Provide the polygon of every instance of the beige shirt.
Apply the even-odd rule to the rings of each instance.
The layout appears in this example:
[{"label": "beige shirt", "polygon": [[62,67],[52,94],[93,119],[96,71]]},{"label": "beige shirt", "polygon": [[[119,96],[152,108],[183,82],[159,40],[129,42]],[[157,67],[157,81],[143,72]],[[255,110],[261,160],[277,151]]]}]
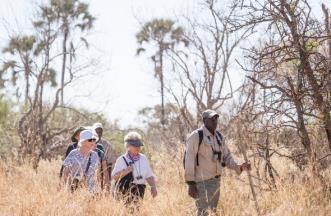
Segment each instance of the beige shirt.
[{"label": "beige shirt", "polygon": [[108,164],[112,162],[112,148],[110,143],[106,140],[102,138],[100,138],[102,139],[98,142],[103,145],[105,151],[104,158]]},{"label": "beige shirt", "polygon": [[[215,133],[213,136],[204,125],[199,129],[203,129],[203,139],[198,152],[199,139],[198,130],[193,131],[189,136],[186,143],[185,171],[185,180],[198,182],[210,179],[221,174],[222,165],[223,161],[227,167],[234,170],[239,174],[241,174],[240,167],[234,160],[228,148],[225,144],[223,137],[223,142],[220,137],[218,137],[221,142],[221,147],[217,142],[216,136],[219,136]],[[216,151],[222,151],[222,156],[221,161],[216,159],[213,154],[213,149]],[[197,166],[196,157],[198,153],[199,166]]]}]

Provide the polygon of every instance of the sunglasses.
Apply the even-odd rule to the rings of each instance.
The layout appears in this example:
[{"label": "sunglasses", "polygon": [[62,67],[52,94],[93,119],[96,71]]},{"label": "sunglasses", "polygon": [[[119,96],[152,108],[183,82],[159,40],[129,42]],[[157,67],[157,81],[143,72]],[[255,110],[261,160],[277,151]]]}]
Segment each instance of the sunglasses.
[{"label": "sunglasses", "polygon": [[86,141],[91,142],[96,142],[96,139],[89,139]]}]

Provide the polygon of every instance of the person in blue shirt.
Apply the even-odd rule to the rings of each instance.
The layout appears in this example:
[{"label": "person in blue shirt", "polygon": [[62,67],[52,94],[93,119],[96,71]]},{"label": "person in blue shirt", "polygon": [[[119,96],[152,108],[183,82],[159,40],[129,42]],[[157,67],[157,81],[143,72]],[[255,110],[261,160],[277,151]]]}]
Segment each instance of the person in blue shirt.
[{"label": "person in blue shirt", "polygon": [[[80,126],[75,129],[72,136],[71,137],[72,144],[69,145],[66,151],[64,159],[65,157],[66,159],[70,152],[78,148],[78,142],[80,139],[80,133],[84,130],[88,129],[90,127],[86,127]],[[96,152],[98,156],[99,160],[100,165],[101,163],[100,171],[101,169],[100,176],[101,176],[99,179],[101,183],[101,188],[103,188],[102,170],[106,168],[103,161],[104,161],[104,153],[105,151],[103,146],[101,145],[103,144],[95,143],[92,150]],[[63,173],[64,166],[62,165],[60,172],[60,178],[62,177]],[[98,139],[97,133],[96,135],[93,130],[91,130],[96,138]]]},{"label": "person in blue shirt", "polygon": [[79,141],[76,148],[71,151],[65,159],[63,165],[63,170],[62,181],[63,187],[68,188],[73,192],[79,188],[85,186],[90,192],[94,193],[98,191],[98,187],[96,183],[97,171],[100,164],[100,160],[98,154],[94,150],[96,143],[97,138],[91,130],[83,130],[80,134]]}]

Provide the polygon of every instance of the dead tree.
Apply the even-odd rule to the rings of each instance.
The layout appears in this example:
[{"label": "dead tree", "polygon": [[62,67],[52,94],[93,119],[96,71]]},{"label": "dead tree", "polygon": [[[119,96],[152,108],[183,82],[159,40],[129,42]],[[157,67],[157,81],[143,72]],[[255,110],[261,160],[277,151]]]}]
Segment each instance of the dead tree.
[{"label": "dead tree", "polygon": [[[52,148],[53,139],[57,136],[68,132],[71,128],[63,126],[59,128],[54,127],[53,118],[54,114],[61,108],[60,103],[60,97],[64,87],[71,83],[74,79],[74,75],[78,73],[80,69],[76,70],[70,70],[70,77],[64,84],[59,87],[57,86],[56,77],[60,70],[56,70],[57,66],[61,63],[62,56],[68,54],[59,52],[56,48],[59,37],[60,29],[55,20],[54,14],[49,12],[48,8],[40,6],[38,16],[39,20],[33,22],[34,30],[34,34],[29,36],[16,36],[11,38],[8,45],[4,50],[8,58],[3,65],[3,72],[11,72],[20,79],[19,72],[22,71],[26,88],[26,105],[21,107],[23,113],[19,121],[17,131],[21,140],[21,143],[18,150],[19,162],[30,161],[35,169],[36,169],[41,158],[46,158]],[[70,55],[75,55],[71,51]]]},{"label": "dead tree", "polygon": [[[283,80],[288,84],[288,90],[293,91],[292,87],[298,89],[300,85],[304,88],[303,92],[295,95],[291,95],[293,104],[294,104],[298,115],[298,126],[306,149],[311,152],[309,145],[309,141],[304,128],[304,115],[317,118],[322,121],[326,134],[329,147],[331,150],[331,128],[330,109],[331,111],[329,96],[331,90],[327,87],[330,79],[327,58],[320,52],[320,48],[329,37],[322,21],[312,16],[312,8],[307,0],[292,1],[280,0],[266,0],[256,1],[245,0],[241,1],[235,1],[235,6],[240,5],[241,10],[232,19],[233,29],[243,29],[247,28],[254,29],[261,28],[258,30],[274,33],[271,37],[278,43],[269,44],[269,50],[264,49],[264,55],[270,55],[274,54],[283,64],[288,63],[295,64],[297,76]],[[309,113],[305,113],[303,106],[307,103],[311,105]],[[284,71],[279,69],[281,65],[279,65],[277,71]]]},{"label": "dead tree", "polygon": [[[234,54],[240,43],[251,34],[250,30],[234,32],[230,31],[230,25],[228,17],[232,16],[234,10],[228,11],[225,7],[221,5],[219,1],[204,1],[203,8],[204,20],[195,18],[187,17],[184,18],[188,31],[183,34],[190,45],[188,49],[182,48],[173,49],[167,52],[178,86],[181,86],[182,97],[177,93],[175,101],[180,104],[186,104],[186,102],[180,102],[183,100],[195,103],[196,122],[191,123],[195,128],[199,124],[200,114],[204,109],[212,109],[219,110],[226,102],[231,99],[237,90],[233,88],[231,77],[231,65],[234,61]],[[168,90],[174,87],[168,86]]]}]

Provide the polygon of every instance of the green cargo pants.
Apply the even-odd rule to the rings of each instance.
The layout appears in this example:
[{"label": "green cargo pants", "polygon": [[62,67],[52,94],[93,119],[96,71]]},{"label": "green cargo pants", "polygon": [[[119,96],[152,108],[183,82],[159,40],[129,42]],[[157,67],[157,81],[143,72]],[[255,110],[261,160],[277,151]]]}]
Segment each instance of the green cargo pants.
[{"label": "green cargo pants", "polygon": [[198,193],[198,197],[195,201],[197,208],[197,215],[199,216],[203,216],[208,215],[208,209],[214,213],[218,212],[217,211],[217,207],[220,196],[220,177],[216,177],[211,179],[196,183]]}]

